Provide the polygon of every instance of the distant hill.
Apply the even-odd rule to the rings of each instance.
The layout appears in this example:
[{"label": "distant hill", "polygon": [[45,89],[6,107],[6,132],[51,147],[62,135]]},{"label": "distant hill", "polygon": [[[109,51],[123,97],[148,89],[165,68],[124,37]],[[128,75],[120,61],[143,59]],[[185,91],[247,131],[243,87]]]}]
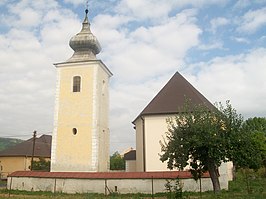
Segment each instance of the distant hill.
[{"label": "distant hill", "polygon": [[15,145],[20,143],[24,141],[25,140],[10,138],[1,138],[0,136],[0,151],[1,151],[7,148]]}]

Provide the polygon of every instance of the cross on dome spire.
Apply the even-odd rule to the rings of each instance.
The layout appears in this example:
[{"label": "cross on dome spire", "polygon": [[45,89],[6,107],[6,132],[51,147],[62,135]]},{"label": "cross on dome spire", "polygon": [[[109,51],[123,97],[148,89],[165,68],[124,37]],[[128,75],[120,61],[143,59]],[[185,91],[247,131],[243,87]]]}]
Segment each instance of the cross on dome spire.
[{"label": "cross on dome spire", "polygon": [[89,2],[88,0],[86,2],[86,6],[85,13],[88,14],[88,10]]}]

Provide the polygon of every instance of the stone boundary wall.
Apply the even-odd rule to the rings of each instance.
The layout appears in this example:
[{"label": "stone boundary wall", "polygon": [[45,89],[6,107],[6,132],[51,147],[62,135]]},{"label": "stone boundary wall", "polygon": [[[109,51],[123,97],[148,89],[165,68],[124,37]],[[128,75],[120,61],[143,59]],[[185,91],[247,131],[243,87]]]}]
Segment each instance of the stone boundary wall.
[{"label": "stone boundary wall", "polygon": [[[137,173],[133,172],[129,173],[125,172],[113,173],[70,173],[64,172],[60,173],[46,172],[13,172],[8,178],[7,188],[13,190],[36,191],[44,191],[66,193],[99,193],[108,194],[111,192],[115,192],[123,194],[130,193],[144,193],[148,194],[166,192],[165,185],[168,180],[174,180],[178,175],[183,187],[183,191],[189,191],[196,192],[200,191],[200,183],[191,178],[188,171],[187,173],[181,172],[150,172]],[[202,180],[202,191],[208,191],[213,190],[211,180],[206,174]],[[228,189],[228,182],[225,175],[221,175],[220,179],[221,189]]]},{"label": "stone boundary wall", "polygon": [[[165,185],[167,181],[164,179],[62,179],[26,177],[8,177],[8,181],[7,188],[13,190],[36,191],[44,191],[64,193],[99,193],[108,194],[111,192],[117,192],[122,194],[131,193],[143,193],[150,194],[155,193],[166,192]],[[198,183],[193,179],[181,179],[183,186],[183,191],[200,192],[199,181]],[[202,191],[209,191],[213,190],[212,185],[210,178],[202,178]]]}]

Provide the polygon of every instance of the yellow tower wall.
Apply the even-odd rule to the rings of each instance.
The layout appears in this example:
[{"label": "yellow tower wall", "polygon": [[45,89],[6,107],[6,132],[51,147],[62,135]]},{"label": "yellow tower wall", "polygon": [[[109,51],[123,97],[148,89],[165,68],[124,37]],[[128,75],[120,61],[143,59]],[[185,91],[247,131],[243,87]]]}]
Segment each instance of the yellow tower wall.
[{"label": "yellow tower wall", "polygon": [[[107,171],[109,159],[109,139],[108,116],[108,108],[109,102],[108,85],[111,74],[105,65],[100,60],[92,61],[73,63],[68,63],[56,64],[57,70],[57,84],[54,128],[52,146],[51,171]],[[81,88],[80,92],[73,92],[73,76],[81,76]],[[77,134],[73,135],[73,128],[77,128]]]}]

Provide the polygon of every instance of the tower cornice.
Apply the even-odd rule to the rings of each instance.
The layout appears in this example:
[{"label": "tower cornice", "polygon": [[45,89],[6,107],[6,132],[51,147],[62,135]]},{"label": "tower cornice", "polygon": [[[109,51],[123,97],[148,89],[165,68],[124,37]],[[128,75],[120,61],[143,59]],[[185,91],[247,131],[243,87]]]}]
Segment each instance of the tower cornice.
[{"label": "tower cornice", "polygon": [[100,65],[103,69],[109,76],[110,77],[114,75],[112,73],[105,64],[100,60],[88,60],[86,61],[78,61],[68,62],[54,63],[54,66],[57,68],[70,67],[79,66],[83,66],[85,67],[91,65],[96,64]]}]

